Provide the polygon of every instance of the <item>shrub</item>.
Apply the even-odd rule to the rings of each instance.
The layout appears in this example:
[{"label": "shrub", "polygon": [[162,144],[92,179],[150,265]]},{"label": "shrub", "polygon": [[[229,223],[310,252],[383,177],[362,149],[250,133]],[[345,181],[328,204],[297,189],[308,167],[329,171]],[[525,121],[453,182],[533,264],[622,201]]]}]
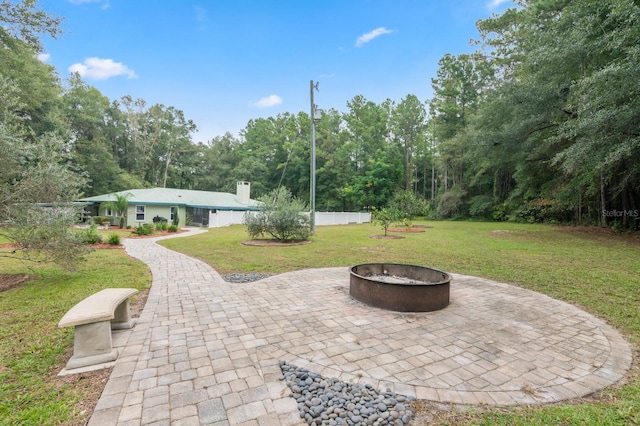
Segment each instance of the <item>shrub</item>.
[{"label": "shrub", "polygon": [[97,244],[102,242],[102,235],[97,232],[97,225],[94,224],[82,232],[82,239],[85,243],[90,245]]},{"label": "shrub", "polygon": [[169,225],[167,229],[169,230],[167,231],[173,233],[178,231],[178,226],[173,224],[171,225]]},{"label": "shrub", "polygon": [[573,212],[571,208],[556,200],[541,198],[529,200],[522,204],[514,213],[515,221],[525,223],[565,223],[571,220]]},{"label": "shrub", "polygon": [[279,241],[299,241],[308,240],[311,234],[309,222],[309,217],[301,213],[307,211],[307,207],[305,203],[293,197],[289,190],[285,188],[281,188],[272,192],[258,199],[263,203],[261,211],[254,215],[250,214],[245,215],[244,222],[247,227],[247,231],[251,238],[256,238],[268,235]]},{"label": "shrub", "polygon": [[401,213],[402,213],[403,218],[410,220],[417,216],[427,216],[430,211],[430,206],[427,201],[415,195],[412,191],[407,190],[403,190],[395,193],[394,195],[389,203],[389,207],[393,208]]},{"label": "shrub", "polygon": [[150,224],[146,223],[144,223],[133,231],[134,234],[139,235],[152,235],[154,231],[154,227]]},{"label": "shrub", "polygon": [[479,195],[471,198],[469,206],[469,213],[472,218],[479,219],[492,219],[496,216],[493,215],[495,209],[493,197],[489,195]]},{"label": "shrub", "polygon": [[110,234],[107,240],[107,243],[111,245],[118,245],[121,243],[121,239],[119,234],[117,234],[113,233],[115,234]]},{"label": "shrub", "polygon": [[441,217],[448,218],[459,215],[464,204],[464,198],[467,192],[456,186],[441,195],[437,208],[437,212]]},{"label": "shrub", "polygon": [[113,218],[109,216],[94,216],[92,219],[92,223],[96,225],[111,225]]},{"label": "shrub", "polygon": [[127,229],[132,229],[132,226],[131,225],[127,225],[126,228]]}]

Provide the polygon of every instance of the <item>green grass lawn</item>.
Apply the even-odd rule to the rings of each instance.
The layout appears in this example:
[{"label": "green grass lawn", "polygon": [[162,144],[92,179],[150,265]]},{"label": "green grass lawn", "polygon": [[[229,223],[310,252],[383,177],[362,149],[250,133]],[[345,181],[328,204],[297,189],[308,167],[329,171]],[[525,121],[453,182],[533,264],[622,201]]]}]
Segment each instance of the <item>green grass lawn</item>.
[{"label": "green grass lawn", "polygon": [[19,286],[0,293],[0,425],[54,425],[85,424],[87,420],[82,403],[90,391],[81,380],[66,380],[55,377],[64,364],[64,356],[73,346],[73,328],[58,329],[57,324],[67,310],[82,299],[104,288],[113,287],[130,287],[142,290],[150,286],[150,276],[147,266],[128,257],[121,248],[94,251],[76,272],[69,272],[47,265],[29,265],[16,260],[0,258],[0,274],[28,274],[33,279]]},{"label": "green grass lawn", "polygon": [[[597,229],[499,223],[455,222],[415,222],[419,224],[433,226],[422,233],[402,233],[403,239],[389,240],[373,239],[369,236],[382,233],[379,227],[364,225],[318,227],[311,244],[285,247],[259,247],[242,245],[241,241],[249,239],[243,226],[214,229],[193,237],[161,241],[164,246],[204,260],[222,273],[239,272],[258,272],[277,273],[311,267],[347,266],[367,262],[394,262],[424,265],[450,272],[479,276],[524,287],[576,305],[613,325],[634,345],[636,357],[640,343],[640,241],[637,237],[613,234],[606,230]],[[534,424],[640,424],[640,376],[635,367],[628,384],[606,392],[606,397],[596,401],[533,408],[527,407],[510,410],[494,410],[469,416],[465,422],[483,424],[525,425]]]}]

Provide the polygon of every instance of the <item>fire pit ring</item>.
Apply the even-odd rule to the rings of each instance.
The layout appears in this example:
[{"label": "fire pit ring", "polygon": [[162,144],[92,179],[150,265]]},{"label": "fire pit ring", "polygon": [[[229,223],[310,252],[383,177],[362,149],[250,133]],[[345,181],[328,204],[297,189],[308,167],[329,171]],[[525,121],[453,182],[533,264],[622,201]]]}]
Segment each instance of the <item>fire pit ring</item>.
[{"label": "fire pit ring", "polygon": [[356,265],[350,268],[350,295],[357,300],[374,307],[401,312],[427,312],[445,308],[449,304],[450,286],[451,276],[444,272],[426,267],[414,265],[389,263],[369,263]]}]

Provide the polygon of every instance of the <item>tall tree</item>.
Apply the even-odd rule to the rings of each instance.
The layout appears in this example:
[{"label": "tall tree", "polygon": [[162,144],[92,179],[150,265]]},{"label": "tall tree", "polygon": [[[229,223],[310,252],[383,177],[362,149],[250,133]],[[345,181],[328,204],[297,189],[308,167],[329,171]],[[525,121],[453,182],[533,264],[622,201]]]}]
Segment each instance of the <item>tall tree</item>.
[{"label": "tall tree", "polygon": [[61,31],[60,26],[62,19],[37,8],[37,0],[20,0],[16,1],[2,0],[0,3],[0,22],[4,23],[0,27],[0,47],[7,48],[11,48],[15,47],[16,41],[21,41],[26,43],[38,52],[42,50],[40,39],[41,34],[47,34],[55,39]]},{"label": "tall tree", "polygon": [[426,110],[424,104],[414,95],[407,95],[393,110],[391,120],[391,127],[394,139],[402,146],[404,165],[404,189],[416,192],[414,185],[417,181],[414,163],[418,148],[424,147],[423,141],[426,136]]},{"label": "tall tree", "polygon": [[[584,211],[602,213],[603,223],[607,209],[632,210],[638,205],[638,134],[631,124],[638,119],[637,95],[640,86],[632,76],[638,71],[638,27],[639,5],[631,0],[613,0],[602,2],[586,0],[566,1],[519,1],[520,9],[511,9],[502,15],[479,22],[485,52],[495,58],[494,64],[502,78],[489,107],[483,113],[485,123],[502,133],[505,146],[517,159],[514,175],[517,186],[515,193],[524,201],[552,203],[556,211],[573,212],[580,221]],[[503,115],[491,119],[490,110],[498,111]],[[623,221],[629,221],[629,215],[623,215]]]},{"label": "tall tree", "polygon": [[430,111],[433,123],[433,133],[442,163],[443,174],[442,181],[444,192],[454,185],[464,185],[465,168],[464,157],[467,147],[465,141],[455,137],[465,128],[468,118],[478,106],[483,92],[489,86],[492,75],[492,69],[483,56],[464,54],[457,56],[447,54],[440,60],[436,78],[431,80],[434,96],[430,102]]},{"label": "tall tree", "polygon": [[51,113],[57,105],[57,94],[61,91],[52,69],[33,58],[39,44],[36,34],[43,29],[54,35],[57,31],[57,21],[51,20],[45,13],[31,11],[35,1],[25,1],[17,3],[2,1],[0,5],[0,97],[3,101],[0,110],[0,221],[8,222],[10,226],[1,228],[1,234],[15,245],[9,250],[0,250],[0,256],[40,261],[51,261],[71,268],[81,257],[84,252],[76,235],[68,228],[76,218],[77,211],[70,202],[79,197],[79,189],[83,183],[82,177],[68,168],[67,143],[61,136],[68,134],[68,129]]}]

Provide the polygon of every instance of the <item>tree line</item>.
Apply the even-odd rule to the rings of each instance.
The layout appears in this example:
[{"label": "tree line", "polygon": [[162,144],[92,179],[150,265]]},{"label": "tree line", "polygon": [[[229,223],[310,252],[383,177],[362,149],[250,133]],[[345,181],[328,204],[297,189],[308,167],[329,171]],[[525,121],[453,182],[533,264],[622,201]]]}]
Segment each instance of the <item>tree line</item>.
[{"label": "tree line", "polygon": [[[402,191],[427,201],[433,217],[608,224],[626,228],[637,226],[640,191],[640,81],[640,3],[632,0],[517,0],[517,6],[477,23],[480,36],[472,53],[445,56],[440,61],[437,75],[431,79],[433,98],[424,101],[411,94],[398,101],[375,103],[358,94],[346,103],[346,110],[328,109],[316,123],[317,210],[356,210],[385,207],[392,195]],[[85,196],[152,186],[233,192],[237,180],[251,181],[254,199],[284,186],[300,199],[310,199],[310,116],[303,111],[250,120],[237,136],[226,134],[202,143],[193,142],[197,127],[179,109],[126,96],[113,101],[75,75],[62,82],[54,68],[35,59],[41,48],[36,35],[44,31],[55,37],[60,21],[34,9],[34,2],[3,3],[0,18],[6,25],[0,28],[0,148],[6,152],[1,161],[21,167],[2,167],[3,190],[7,195],[16,188],[6,183],[20,181],[38,165],[60,168],[60,178]],[[42,201],[54,194],[43,190]],[[24,25],[14,24],[22,13]],[[16,198],[3,196],[3,205]]]}]

